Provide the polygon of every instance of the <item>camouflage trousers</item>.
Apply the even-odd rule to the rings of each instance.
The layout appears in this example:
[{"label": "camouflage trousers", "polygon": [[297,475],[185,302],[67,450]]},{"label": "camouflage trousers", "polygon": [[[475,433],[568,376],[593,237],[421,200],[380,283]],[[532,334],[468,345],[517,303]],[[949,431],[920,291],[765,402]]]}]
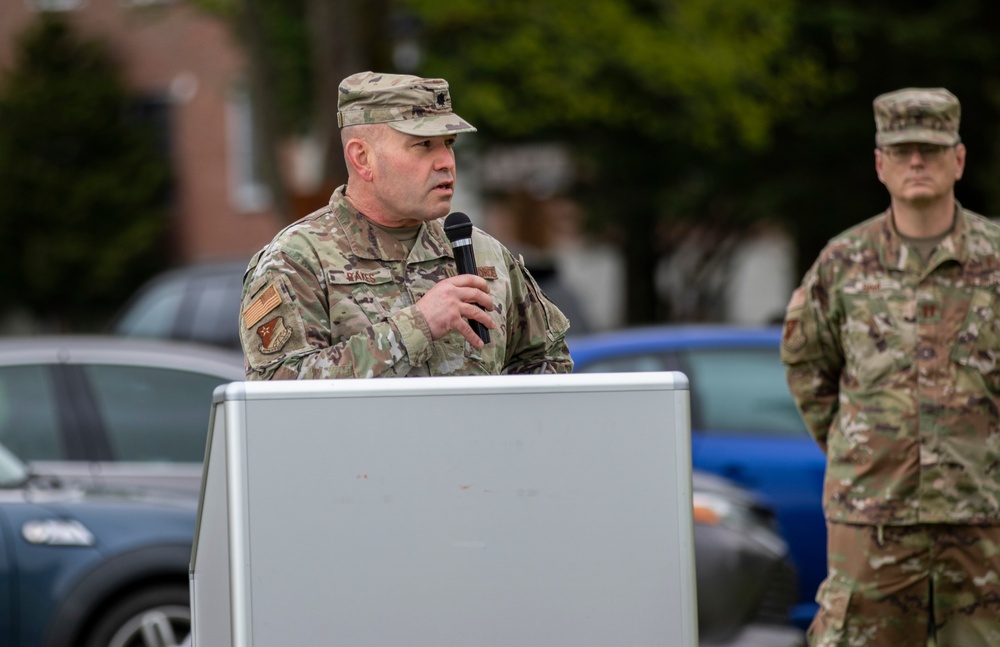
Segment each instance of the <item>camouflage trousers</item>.
[{"label": "camouflage trousers", "polygon": [[924,647],[931,639],[936,647],[983,647],[1000,645],[1000,526],[967,526],[940,524],[905,526],[877,526],[828,523],[828,576],[820,586],[817,596],[820,609],[808,631],[809,647]]}]

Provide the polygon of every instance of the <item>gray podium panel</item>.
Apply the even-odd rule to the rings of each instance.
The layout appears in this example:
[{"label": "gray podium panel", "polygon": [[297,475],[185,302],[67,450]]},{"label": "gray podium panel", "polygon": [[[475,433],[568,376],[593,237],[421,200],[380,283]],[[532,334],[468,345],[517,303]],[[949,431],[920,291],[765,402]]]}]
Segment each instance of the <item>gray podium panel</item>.
[{"label": "gray podium panel", "polygon": [[696,632],[687,378],[677,373],[647,373],[316,381],[230,384],[216,390],[191,572],[194,647],[332,645],[356,647],[694,647]]}]

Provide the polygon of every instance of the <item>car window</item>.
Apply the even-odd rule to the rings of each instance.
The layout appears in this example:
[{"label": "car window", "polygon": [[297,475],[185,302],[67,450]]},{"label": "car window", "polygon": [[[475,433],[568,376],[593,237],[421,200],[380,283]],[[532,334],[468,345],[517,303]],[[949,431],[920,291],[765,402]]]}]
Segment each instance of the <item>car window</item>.
[{"label": "car window", "polygon": [[127,336],[160,338],[170,337],[184,296],[184,286],[172,283],[164,283],[149,291],[141,297],[116,326],[116,331]]},{"label": "car window", "polygon": [[646,372],[679,370],[672,356],[668,355],[636,354],[632,355],[606,358],[594,361],[584,366],[574,368],[577,372],[590,373],[623,372]]},{"label": "car window", "polygon": [[784,370],[777,349],[714,349],[710,350],[689,350],[686,355],[687,373],[691,383],[692,408],[697,409],[703,431],[778,436],[791,436],[804,435],[806,431],[787,387]]},{"label": "car window", "polygon": [[238,321],[240,310],[242,283],[240,276],[237,275],[213,282],[203,281],[200,285],[201,289],[194,292],[189,296],[193,299],[189,333],[183,334],[184,338],[196,341],[239,348]]},{"label": "car window", "polygon": [[28,475],[27,467],[4,447],[0,444],[0,487],[17,486],[24,482]]},{"label": "car window", "polygon": [[212,395],[215,387],[230,380],[216,376],[171,369],[109,365],[92,365],[85,367],[115,460],[155,462],[198,462],[203,461]]},{"label": "car window", "polygon": [[48,365],[26,365],[0,367],[0,443],[23,461],[48,460],[65,457],[59,434],[56,402]]}]

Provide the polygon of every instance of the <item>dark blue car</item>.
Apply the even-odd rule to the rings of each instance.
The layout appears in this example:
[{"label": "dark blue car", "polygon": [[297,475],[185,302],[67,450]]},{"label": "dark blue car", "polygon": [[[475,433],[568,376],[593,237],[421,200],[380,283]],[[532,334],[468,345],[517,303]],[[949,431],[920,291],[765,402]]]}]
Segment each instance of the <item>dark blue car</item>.
[{"label": "dark blue car", "polygon": [[191,497],[156,495],[135,490],[111,492],[61,485],[56,479],[32,477],[24,465],[0,445],[0,645],[7,647],[177,647],[189,640],[190,626],[188,570],[197,504]]},{"label": "dark blue car", "polygon": [[611,332],[568,340],[577,372],[679,371],[688,376],[691,385],[692,455],[693,467],[729,478],[758,493],[776,511],[780,529],[788,544],[799,575],[799,600],[792,612],[792,621],[805,627],[816,611],[815,593],[826,572],[826,532],[821,506],[825,458],[804,427],[787,387],[779,353],[781,328],[746,328],[727,326],[664,326]]}]

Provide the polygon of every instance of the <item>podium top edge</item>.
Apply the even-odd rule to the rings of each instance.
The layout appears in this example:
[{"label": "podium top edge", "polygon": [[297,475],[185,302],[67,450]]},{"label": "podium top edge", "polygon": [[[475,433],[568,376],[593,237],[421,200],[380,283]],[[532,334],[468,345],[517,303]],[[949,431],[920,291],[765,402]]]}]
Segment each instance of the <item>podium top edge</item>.
[{"label": "podium top edge", "polygon": [[213,404],[231,401],[298,398],[427,395],[458,392],[470,394],[501,393],[531,393],[646,390],[685,391],[689,390],[689,379],[681,372],[636,372],[629,373],[550,374],[538,375],[424,377],[397,379],[346,379],[249,382],[234,382],[218,386],[213,393]]}]

